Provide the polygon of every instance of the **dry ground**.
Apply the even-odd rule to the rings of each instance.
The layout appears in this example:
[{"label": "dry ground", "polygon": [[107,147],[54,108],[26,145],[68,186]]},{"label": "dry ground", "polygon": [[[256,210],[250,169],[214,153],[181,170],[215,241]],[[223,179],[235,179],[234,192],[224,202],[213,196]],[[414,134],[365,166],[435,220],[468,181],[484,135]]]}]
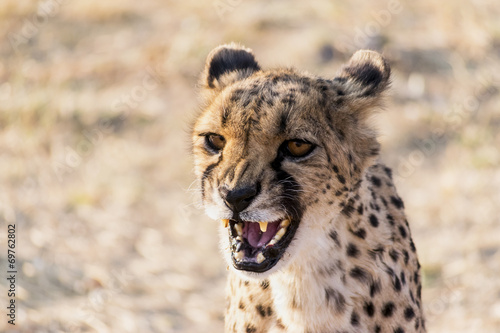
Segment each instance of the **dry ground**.
[{"label": "dry ground", "polygon": [[[330,78],[356,49],[369,47],[383,52],[392,62],[394,77],[391,101],[378,119],[385,161],[395,170],[399,191],[404,199],[423,268],[424,298],[430,332],[500,332],[500,105],[500,6],[496,0],[400,2],[396,0],[356,1],[251,1],[245,0],[183,1],[51,0],[47,1],[3,0],[0,4],[0,245],[0,266],[6,271],[6,224],[17,224],[17,331],[22,332],[222,332],[225,269],[217,248],[216,224],[205,217],[199,207],[189,151],[189,125],[197,111],[196,81],[208,52],[221,42],[238,41],[254,49],[263,66],[292,65]],[[12,328],[5,318],[7,280],[1,278],[1,332]]]}]

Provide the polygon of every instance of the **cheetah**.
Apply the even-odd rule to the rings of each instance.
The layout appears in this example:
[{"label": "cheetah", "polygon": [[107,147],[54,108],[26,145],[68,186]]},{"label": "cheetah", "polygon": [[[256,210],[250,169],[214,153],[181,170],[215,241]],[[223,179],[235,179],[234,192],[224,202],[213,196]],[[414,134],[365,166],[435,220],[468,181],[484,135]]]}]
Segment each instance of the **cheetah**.
[{"label": "cheetah", "polygon": [[262,69],[250,49],[236,44],[218,46],[209,54],[201,79],[202,106],[193,126],[192,143],[196,176],[199,180],[202,203],[208,216],[220,222],[221,250],[229,268],[225,318],[225,332],[259,333],[264,332],[298,332],[302,333],[351,332],[395,333],[426,332],[421,300],[420,267],[401,199],[395,189],[390,169],[379,161],[379,142],[369,118],[381,108],[384,94],[390,83],[390,67],[381,55],[374,51],[358,50],[333,79],[326,79],[290,68]]}]

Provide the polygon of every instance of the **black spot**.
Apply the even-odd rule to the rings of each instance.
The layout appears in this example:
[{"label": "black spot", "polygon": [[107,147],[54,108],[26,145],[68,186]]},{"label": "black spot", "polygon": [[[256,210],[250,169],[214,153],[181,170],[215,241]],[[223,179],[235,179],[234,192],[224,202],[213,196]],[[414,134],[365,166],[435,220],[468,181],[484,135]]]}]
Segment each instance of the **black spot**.
[{"label": "black spot", "polygon": [[345,296],[336,290],[331,288],[326,288],[325,291],[325,296],[327,303],[331,303],[336,306],[335,307],[338,313],[340,313],[344,312],[346,304]]},{"label": "black spot", "polygon": [[406,238],[407,237],[407,233],[405,229],[402,225],[398,225],[400,226],[398,228],[400,233],[403,238]]},{"label": "black spot", "polygon": [[208,72],[207,83],[210,88],[214,88],[213,82],[224,74],[238,70],[249,70],[258,71],[260,68],[252,54],[244,50],[231,49],[227,48],[223,48],[215,54],[211,60],[210,63]]},{"label": "black spot", "polygon": [[249,285],[249,281],[244,281],[245,286],[248,286]]},{"label": "black spot", "polygon": [[404,331],[401,327],[397,327],[399,328],[394,329],[394,333],[404,333]]},{"label": "black spot", "polygon": [[239,304],[239,308],[243,310],[245,307],[245,306],[241,300],[240,300]]},{"label": "black spot", "polygon": [[381,288],[380,283],[378,282],[373,282],[370,286],[370,296],[373,298],[376,294],[380,292]]},{"label": "black spot", "polygon": [[354,310],[351,315],[351,319],[350,321],[352,326],[358,326],[359,324],[359,316]]},{"label": "black spot", "polygon": [[387,213],[386,217],[389,223],[389,224],[393,226],[394,224],[394,219],[392,215],[388,214]]},{"label": "black spot", "polygon": [[246,329],[246,333],[256,333],[256,331],[257,331],[255,327],[250,324],[247,324]]},{"label": "black spot", "polygon": [[335,193],[335,197],[336,195],[337,197],[342,195],[343,192],[339,190],[338,189]]},{"label": "black spot", "polygon": [[393,302],[389,302],[385,304],[382,309],[382,315],[385,317],[391,317],[393,314],[395,309],[395,305]]},{"label": "black spot", "polygon": [[403,251],[404,261],[405,265],[407,265],[409,261],[409,255],[408,251],[404,250]]},{"label": "black spot", "polygon": [[362,215],[364,210],[363,204],[360,204],[358,207],[357,211],[359,215]]},{"label": "black spot", "polygon": [[373,303],[372,302],[368,302],[364,304],[364,310],[366,314],[370,317],[373,317],[375,312],[375,308]]},{"label": "black spot", "polygon": [[351,217],[353,212],[355,211],[355,209],[353,205],[353,201],[351,200],[349,200],[349,201],[346,205],[342,211],[343,214],[347,217]]},{"label": "black spot", "polygon": [[265,308],[260,304],[259,303],[256,307],[256,309],[260,316],[265,317],[266,315]]},{"label": "black spot", "polygon": [[260,284],[260,285],[264,290],[268,288],[269,286],[269,280],[263,280]]},{"label": "black spot", "polygon": [[370,156],[374,156],[378,155],[380,151],[380,147],[374,147],[370,149],[369,154]]},{"label": "black spot", "polygon": [[402,287],[401,284],[399,277],[396,276],[393,284],[394,285],[394,289],[399,292],[399,290],[400,292]]},{"label": "black spot", "polygon": [[414,243],[412,239],[410,242],[410,249],[413,251],[411,252],[416,252],[416,248]]},{"label": "black spot", "polygon": [[327,184],[326,187],[328,189],[332,188],[331,187],[330,184]]},{"label": "black spot", "polygon": [[337,178],[338,180],[341,184],[345,184],[346,182],[345,178],[341,175],[339,174],[337,174]]},{"label": "black spot", "polygon": [[287,125],[287,121],[289,113],[287,112],[282,112],[281,114],[279,126],[279,133],[283,133],[286,131]]},{"label": "black spot", "polygon": [[395,262],[398,260],[399,254],[398,252],[393,249],[392,248],[389,252],[389,254],[392,260]]},{"label": "black spot", "polygon": [[390,168],[386,167],[384,167],[384,170],[387,176],[392,179],[392,170]]},{"label": "black spot", "polygon": [[391,196],[391,201],[394,206],[399,209],[400,209],[404,208],[404,204],[402,200],[399,197]]},{"label": "black spot", "polygon": [[368,272],[364,269],[360,267],[356,266],[352,269],[351,269],[349,274],[352,278],[356,279],[361,282],[365,283],[369,282],[370,278],[370,276]]},{"label": "black spot", "polygon": [[378,324],[377,326],[376,324],[374,332],[376,333],[380,333],[381,332],[381,328]]},{"label": "black spot", "polygon": [[339,171],[338,167],[335,165],[333,165],[332,168],[335,173],[338,173]]},{"label": "black spot", "polygon": [[410,307],[407,307],[404,312],[405,319],[408,321],[412,320],[415,316],[414,310]]},{"label": "black spot", "polygon": [[340,241],[338,237],[338,233],[334,230],[332,231],[331,231],[329,235],[333,240],[338,247],[341,247],[341,245]]},{"label": "black spot", "polygon": [[374,214],[370,214],[369,218],[370,224],[374,227],[378,227],[379,223],[379,222],[377,218]]},{"label": "black spot", "polygon": [[351,232],[352,233],[359,238],[364,239],[365,239],[366,235],[366,233],[365,229],[361,228],[359,230],[355,231],[350,230]]},{"label": "black spot", "polygon": [[406,283],[406,278],[404,272],[401,272],[400,275],[400,279],[403,285],[407,284]]},{"label": "black spot", "polygon": [[347,255],[351,257],[357,258],[359,256],[360,252],[356,246],[355,244],[349,243],[347,247]]},{"label": "black spot", "polygon": [[273,313],[273,311],[271,307],[267,307],[267,316],[271,316]]},{"label": "black spot", "polygon": [[382,183],[381,184],[381,180],[378,177],[372,176],[371,179],[372,184],[377,187],[380,187]]}]

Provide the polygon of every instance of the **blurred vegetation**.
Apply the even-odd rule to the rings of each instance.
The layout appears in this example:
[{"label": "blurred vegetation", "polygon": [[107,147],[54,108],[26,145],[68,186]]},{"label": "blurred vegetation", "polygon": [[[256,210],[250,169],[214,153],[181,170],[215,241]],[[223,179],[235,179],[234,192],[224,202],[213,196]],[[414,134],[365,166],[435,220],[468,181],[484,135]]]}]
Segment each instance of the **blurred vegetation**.
[{"label": "blurred vegetation", "polygon": [[[245,1],[241,0],[187,1],[5,0],[0,3],[0,216],[4,240],[9,222],[18,226],[18,313],[16,329],[25,332],[222,332],[223,323],[225,268],[219,254],[215,222],[208,220],[200,209],[189,149],[189,125],[198,109],[197,79],[209,50],[222,43],[236,41],[253,48],[262,66],[293,66],[330,78],[355,50],[368,47],[384,53],[393,67],[392,93],[385,109],[375,121],[380,131],[384,161],[394,169],[399,191],[405,201],[424,276],[424,299],[430,332],[498,332],[500,328],[500,168],[500,6],[495,0],[402,2],[398,1]],[[6,267],[5,253],[0,254],[1,267]],[[7,290],[7,280],[0,280],[1,288]],[[0,331],[10,329],[2,319]]]}]

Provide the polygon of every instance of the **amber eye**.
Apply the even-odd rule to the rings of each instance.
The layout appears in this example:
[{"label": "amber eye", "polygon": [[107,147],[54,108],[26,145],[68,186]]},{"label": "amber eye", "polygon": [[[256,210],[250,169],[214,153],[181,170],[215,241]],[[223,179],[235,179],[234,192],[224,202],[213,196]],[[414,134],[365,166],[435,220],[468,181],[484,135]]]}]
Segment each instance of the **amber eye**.
[{"label": "amber eye", "polygon": [[225,145],[226,141],[224,137],[220,135],[214,134],[210,134],[205,137],[206,139],[206,143],[209,148],[214,151],[217,152],[223,149]]},{"label": "amber eye", "polygon": [[289,140],[286,145],[287,151],[291,156],[296,157],[302,157],[306,155],[311,152],[314,147],[313,144],[307,142],[302,140]]}]

